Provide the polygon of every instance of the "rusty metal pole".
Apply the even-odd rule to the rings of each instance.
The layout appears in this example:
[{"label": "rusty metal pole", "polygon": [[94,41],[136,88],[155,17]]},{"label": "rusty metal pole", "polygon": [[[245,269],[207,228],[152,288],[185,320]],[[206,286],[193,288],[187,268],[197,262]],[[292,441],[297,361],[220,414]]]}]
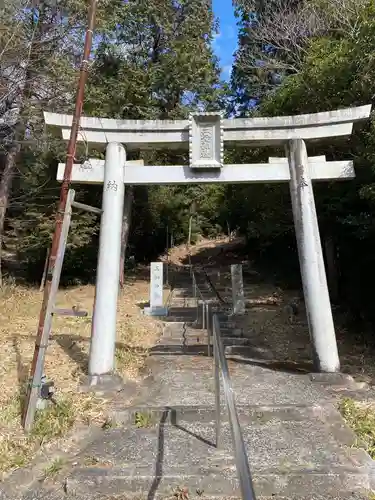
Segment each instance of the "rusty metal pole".
[{"label": "rusty metal pole", "polygon": [[45,328],[46,315],[48,306],[51,299],[50,295],[53,271],[55,266],[62,230],[63,217],[65,212],[76,148],[77,139],[82,111],[84,96],[85,85],[87,80],[89,57],[91,52],[97,4],[98,0],[90,0],[90,4],[88,18],[88,26],[86,31],[84,48],[76,97],[75,109],[71,129],[70,137],[68,145],[64,175],[56,217],[55,230],[52,241],[42,305],[40,313],[34,353],[31,368],[30,377],[32,381],[27,390],[25,409],[23,417],[23,426],[26,431],[30,430],[34,420],[37,400],[41,383],[39,375],[36,371],[37,364],[44,366],[44,359],[50,333],[49,328]]}]

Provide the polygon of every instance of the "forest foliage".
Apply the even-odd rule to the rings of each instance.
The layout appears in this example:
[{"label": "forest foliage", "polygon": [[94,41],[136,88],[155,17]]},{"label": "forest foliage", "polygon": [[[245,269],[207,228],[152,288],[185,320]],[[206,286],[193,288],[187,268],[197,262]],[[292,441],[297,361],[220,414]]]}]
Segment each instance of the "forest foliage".
[{"label": "forest foliage", "polygon": [[[238,22],[238,44],[230,82],[222,82],[220,63],[212,48],[212,41],[220,28],[209,3],[201,0],[123,2],[119,0],[102,0],[98,5],[97,23],[83,114],[113,118],[183,119],[193,110],[225,110],[228,116],[253,116],[286,115],[321,111],[372,103],[375,96],[375,8],[372,0],[240,0],[233,2]],[[55,180],[57,162],[65,160],[66,144],[48,135],[43,125],[42,110],[72,113],[88,5],[82,0],[43,1],[5,0],[0,8],[0,137],[2,146],[0,172],[0,255],[3,276],[39,281],[52,233],[59,186]],[[278,265],[278,269],[299,277],[288,185],[192,186],[136,187],[127,256],[135,256],[138,261],[149,261],[164,249],[172,234],[175,242],[186,241],[190,214],[196,210],[194,234],[214,235],[234,228],[248,238],[250,252]],[[366,125],[356,127],[352,138],[331,140],[309,147],[309,154],[325,154],[329,160],[353,159],[357,177],[353,182],[315,184],[317,210],[333,299],[365,321],[375,321],[371,298],[375,279],[375,220],[373,216],[375,200],[375,140],[374,121],[370,120]],[[95,276],[99,222],[94,215],[75,213],[64,270],[64,279],[70,283],[90,280]],[[162,151],[137,151],[131,158],[166,164],[187,163],[186,153]],[[284,152],[256,149],[226,151],[227,161],[263,161],[270,155]],[[93,186],[78,186],[78,200],[100,207],[101,189]],[[78,160],[84,159],[87,150],[81,145],[77,151]]]}]

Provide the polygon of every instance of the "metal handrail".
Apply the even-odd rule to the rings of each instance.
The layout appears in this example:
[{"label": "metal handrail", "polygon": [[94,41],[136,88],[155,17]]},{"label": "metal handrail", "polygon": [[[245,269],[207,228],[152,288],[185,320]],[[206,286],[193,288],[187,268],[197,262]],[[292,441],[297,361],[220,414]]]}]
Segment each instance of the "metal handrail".
[{"label": "metal handrail", "polygon": [[[216,446],[218,449],[220,445],[221,423],[220,382],[220,374],[223,381],[223,391],[228,413],[229,422],[231,433],[238,477],[240,484],[241,492],[243,500],[256,500],[246,449],[238,416],[232,383],[230,377],[227,359],[225,356],[224,345],[221,336],[219,319],[217,314],[213,314],[209,304],[203,295],[198,285],[196,276],[189,251],[188,253],[190,273],[193,283],[193,291],[197,306],[197,319],[199,312],[199,302],[198,293],[202,302],[202,317],[203,329],[207,329],[207,342],[208,356],[211,356],[211,336],[213,340],[214,368],[215,391],[216,431]],[[217,296],[221,302],[226,302],[220,300],[220,296],[216,293]],[[209,277],[205,271],[205,273],[206,279]],[[211,288],[214,289],[212,283],[210,282]],[[190,238],[188,248],[190,247]]]},{"label": "metal handrail", "polygon": [[[216,419],[216,445],[218,449],[220,444],[221,424],[220,382],[220,373],[222,378],[224,396],[227,408],[229,421],[231,432],[236,465],[242,496],[246,500],[256,500],[246,449],[240,425],[231,381],[229,373],[228,365],[221,336],[219,320],[217,314],[212,314],[212,327],[214,350],[214,367],[215,389]],[[211,326],[208,318],[207,324]]]},{"label": "metal handrail", "polygon": [[199,317],[199,299],[197,293],[199,294],[202,306],[202,329],[207,331],[207,355],[211,358],[211,344],[210,331],[208,327],[207,321],[208,315],[208,302],[204,297],[198,285],[195,272],[192,265],[190,263],[190,270],[193,282],[193,288],[194,298],[196,299],[197,315],[197,322]]},{"label": "metal handrail", "polygon": [[197,318],[199,313],[199,302],[198,293],[202,302],[202,317],[203,329],[207,329],[208,345],[208,356],[211,356],[211,336],[213,340],[214,373],[215,389],[216,437],[216,446],[218,449],[220,445],[221,429],[221,403],[220,374],[222,378],[224,398],[226,403],[233,444],[236,466],[242,497],[245,500],[256,500],[248,458],[237,411],[234,394],[230,377],[228,365],[221,336],[219,319],[216,313],[212,313],[210,305],[204,297],[198,285],[195,272],[193,267],[189,252],[189,266],[193,284],[193,291],[197,304]]},{"label": "metal handrail", "polygon": [[216,288],[213,284],[204,266],[202,266],[202,270],[205,276],[205,278],[210,288],[215,295],[219,302],[224,305],[228,305],[227,301],[226,300],[222,298],[220,294]]}]

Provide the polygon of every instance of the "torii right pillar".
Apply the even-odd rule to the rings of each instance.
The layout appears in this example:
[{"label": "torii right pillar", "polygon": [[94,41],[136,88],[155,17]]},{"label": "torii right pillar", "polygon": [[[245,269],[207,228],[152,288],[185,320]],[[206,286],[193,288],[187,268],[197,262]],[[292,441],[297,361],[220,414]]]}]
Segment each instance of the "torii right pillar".
[{"label": "torii right pillar", "polygon": [[309,330],[314,350],[314,362],[316,370],[320,372],[340,372],[340,365],[329,293],[325,269],[315,204],[312,184],[309,172],[308,157],[305,142],[301,139],[288,141],[286,148],[290,171],[290,188],[293,214],[298,250]]}]

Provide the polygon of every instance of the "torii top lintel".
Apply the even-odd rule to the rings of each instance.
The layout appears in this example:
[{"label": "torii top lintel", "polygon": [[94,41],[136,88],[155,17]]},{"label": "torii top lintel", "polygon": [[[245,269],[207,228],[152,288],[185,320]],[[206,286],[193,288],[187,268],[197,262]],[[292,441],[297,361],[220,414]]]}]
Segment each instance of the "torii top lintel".
[{"label": "torii top lintel", "polygon": [[[198,113],[190,116],[190,120],[124,120],[90,117],[82,117],[80,123],[81,128],[78,140],[87,142],[89,146],[101,147],[110,142],[118,142],[126,145],[127,149],[166,148],[178,148],[186,149],[190,146],[190,155],[194,156],[195,138],[202,140],[209,136],[219,154],[222,154],[223,143],[229,144],[234,143],[238,145],[277,145],[293,139],[313,140],[337,136],[346,136],[352,133],[353,123],[369,118],[371,111],[371,105],[363,106],[318,113],[282,117],[223,119],[221,113]],[[60,129],[64,140],[69,140],[72,119],[71,115],[60,114],[45,112],[44,117],[46,125],[60,134]]]}]

